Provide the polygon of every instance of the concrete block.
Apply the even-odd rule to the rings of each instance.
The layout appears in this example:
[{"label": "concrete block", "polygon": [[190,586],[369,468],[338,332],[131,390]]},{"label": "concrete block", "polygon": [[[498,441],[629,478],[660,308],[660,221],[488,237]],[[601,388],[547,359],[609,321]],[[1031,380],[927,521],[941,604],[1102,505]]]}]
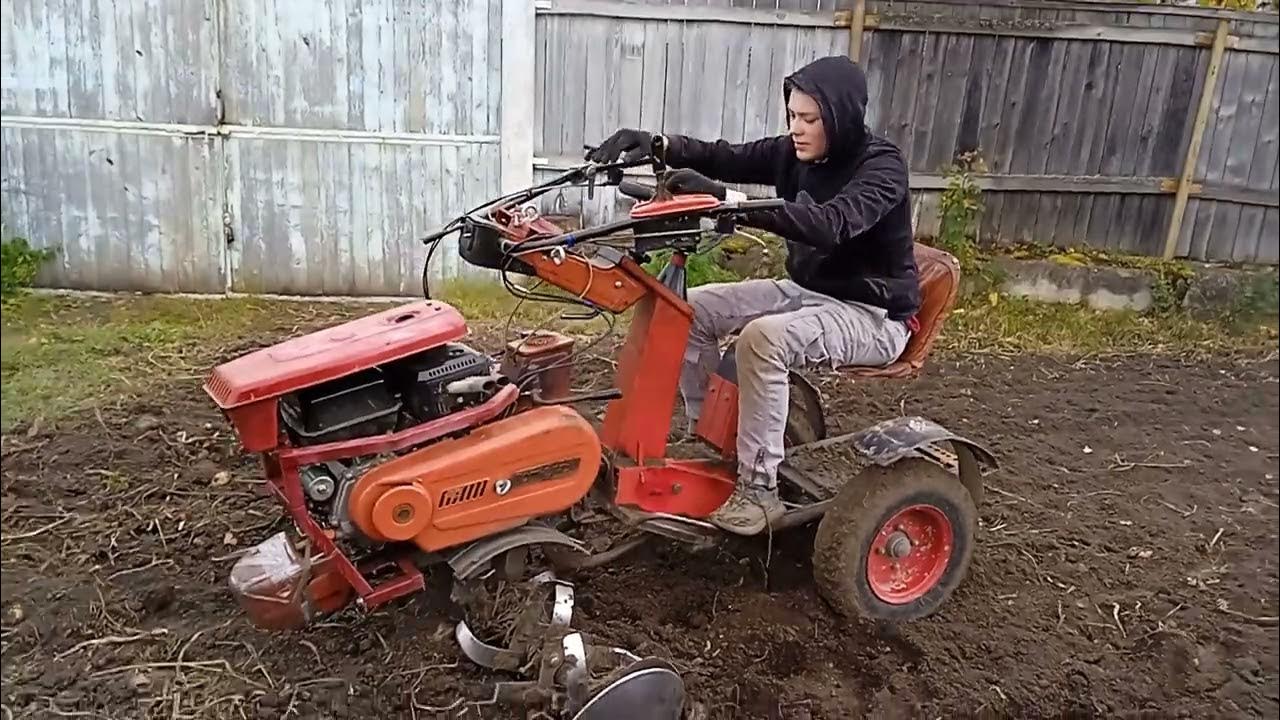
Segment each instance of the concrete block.
[{"label": "concrete block", "polygon": [[1027,260],[1008,258],[996,258],[996,263],[1004,275],[1001,291],[1014,296],[1026,297],[1045,302],[1068,303],[1081,303],[1097,309],[1145,311],[1153,305],[1152,279],[1142,271],[1124,268],[1073,265],[1044,260]]},{"label": "concrete block", "polygon": [[1241,314],[1256,315],[1275,317],[1280,310],[1277,298],[1280,293],[1280,279],[1275,268],[1252,271],[1221,267],[1199,266],[1189,284],[1187,292],[1183,300],[1183,307],[1192,315],[1203,319]]}]

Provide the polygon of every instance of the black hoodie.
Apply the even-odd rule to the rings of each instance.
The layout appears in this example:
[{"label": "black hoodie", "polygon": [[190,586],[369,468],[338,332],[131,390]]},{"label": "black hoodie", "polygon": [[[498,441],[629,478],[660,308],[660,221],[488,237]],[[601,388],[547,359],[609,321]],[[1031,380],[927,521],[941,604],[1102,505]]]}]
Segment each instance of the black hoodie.
[{"label": "black hoodie", "polygon": [[707,142],[683,136],[669,136],[668,164],[688,168],[720,182],[771,185],[786,203],[780,210],[754,213],[747,218],[750,225],[782,236],[788,243],[787,273],[803,287],[843,300],[857,301],[885,308],[892,319],[907,320],[918,311],[920,297],[911,226],[907,166],[897,146],[871,134],[865,125],[867,86],[863,71],[846,56],[823,57],[793,73],[784,84],[784,104],[793,88],[815,98],[819,106],[828,143],[827,156],[818,162],[801,162],[796,156],[792,140],[786,134],[736,145],[725,141]]}]

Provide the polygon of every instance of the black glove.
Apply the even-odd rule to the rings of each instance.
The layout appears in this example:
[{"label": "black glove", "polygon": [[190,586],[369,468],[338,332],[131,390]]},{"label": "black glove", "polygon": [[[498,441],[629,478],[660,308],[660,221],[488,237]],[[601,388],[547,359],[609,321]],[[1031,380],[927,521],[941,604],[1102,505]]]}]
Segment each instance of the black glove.
[{"label": "black glove", "polygon": [[685,194],[709,194],[721,200],[726,199],[726,190],[725,186],[704,176],[697,172],[689,169],[676,169],[667,172],[663,177],[662,184],[672,195]]},{"label": "black glove", "polygon": [[619,129],[600,145],[587,153],[584,159],[596,163],[615,163],[624,152],[626,161],[636,160],[647,156],[651,150],[653,134],[645,131],[633,129]]}]

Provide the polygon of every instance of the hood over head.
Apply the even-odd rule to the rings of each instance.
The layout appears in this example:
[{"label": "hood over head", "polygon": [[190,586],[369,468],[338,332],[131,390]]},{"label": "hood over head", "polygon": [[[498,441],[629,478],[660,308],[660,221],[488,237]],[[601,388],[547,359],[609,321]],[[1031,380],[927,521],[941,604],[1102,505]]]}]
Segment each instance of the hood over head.
[{"label": "hood over head", "polygon": [[867,137],[865,118],[868,95],[866,79],[863,70],[847,56],[829,56],[820,58],[801,68],[786,78],[784,84],[784,103],[788,102],[793,88],[816,99],[820,109],[828,144],[827,158],[840,158],[853,156],[863,150]]}]

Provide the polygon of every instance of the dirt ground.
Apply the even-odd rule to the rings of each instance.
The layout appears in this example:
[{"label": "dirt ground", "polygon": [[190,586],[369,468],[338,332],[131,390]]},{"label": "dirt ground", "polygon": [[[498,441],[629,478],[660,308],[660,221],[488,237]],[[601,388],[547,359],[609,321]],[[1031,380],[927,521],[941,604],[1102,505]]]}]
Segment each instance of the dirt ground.
[{"label": "dirt ground", "polygon": [[[578,579],[577,626],[635,651],[670,657],[683,672],[697,718],[997,717],[1275,717],[1280,713],[1277,656],[1277,463],[1280,409],[1276,357],[1186,360],[1127,357],[1081,360],[977,355],[936,358],[919,380],[872,383],[818,375],[834,433],[900,413],[922,414],[989,445],[1003,464],[989,482],[970,576],[937,616],[898,628],[864,626],[840,621],[815,594],[808,558],[814,531],[804,528],[775,539],[768,559],[764,540],[738,543],[698,556],[661,544]],[[256,461],[235,451],[223,421],[193,381],[141,405],[109,407],[58,423],[35,423],[3,437],[3,717],[458,718],[470,699],[485,697],[493,679],[458,656],[442,587],[365,615],[349,610],[303,632],[273,635],[250,628],[225,588],[235,552],[283,527],[277,506],[255,495]]]}]

